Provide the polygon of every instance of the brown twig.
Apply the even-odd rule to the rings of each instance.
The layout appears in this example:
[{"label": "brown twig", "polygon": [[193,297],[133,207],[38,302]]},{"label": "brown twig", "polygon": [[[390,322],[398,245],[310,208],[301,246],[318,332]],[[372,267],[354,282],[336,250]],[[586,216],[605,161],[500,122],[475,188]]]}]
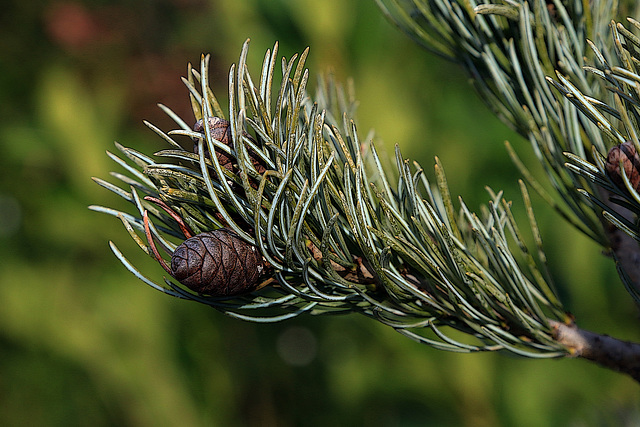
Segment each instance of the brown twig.
[{"label": "brown twig", "polygon": [[640,344],[619,340],[606,335],[602,335],[598,334],[578,328],[574,323],[568,324],[555,321],[550,321],[553,331],[554,338],[560,343],[567,347],[573,357],[580,357],[595,362],[604,367],[629,375],[640,383]]}]

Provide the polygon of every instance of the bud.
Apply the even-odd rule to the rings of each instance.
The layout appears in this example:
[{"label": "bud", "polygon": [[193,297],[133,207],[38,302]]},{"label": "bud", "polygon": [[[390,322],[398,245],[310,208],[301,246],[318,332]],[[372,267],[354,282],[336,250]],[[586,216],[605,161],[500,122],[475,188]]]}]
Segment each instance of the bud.
[{"label": "bud", "polygon": [[223,228],[214,231],[201,233],[186,240],[178,246],[172,255],[170,273],[175,279],[193,291],[200,293],[218,297],[231,296],[252,292],[258,288],[259,282],[265,268],[262,257],[257,248],[243,240],[235,233],[228,229]]},{"label": "bud", "polygon": [[[231,132],[229,122],[223,119],[216,117],[210,117],[208,120],[211,136],[217,140],[228,146],[232,147],[231,142]],[[233,171],[233,165],[232,158],[225,152],[221,150],[216,150],[216,156],[220,165],[224,168],[230,171]],[[195,132],[204,133],[203,119],[199,119],[195,124],[193,128]],[[198,155],[198,144],[196,140],[194,147],[194,152]],[[205,151],[207,156],[209,154],[205,143]]]},{"label": "bud", "polygon": [[610,149],[606,161],[605,168],[608,175],[617,186],[622,189],[626,189],[620,168],[620,162],[622,162],[623,169],[631,184],[635,191],[640,191],[640,158],[632,141],[627,141]]},{"label": "bud", "polygon": [[[232,141],[230,123],[223,119],[216,117],[208,117],[208,125],[213,138],[228,146],[233,148]],[[216,156],[220,165],[231,172],[238,173],[238,168],[234,161],[235,159],[221,150],[216,150]],[[248,150],[250,159],[256,171],[261,174],[267,170],[264,163],[253,150]],[[199,119],[195,124],[193,128],[196,132],[204,133],[203,119]],[[247,133],[243,131],[243,135],[249,139],[255,144],[255,140]],[[194,147],[195,154],[198,154],[198,144],[196,143]],[[206,152],[206,155],[210,154]]]}]

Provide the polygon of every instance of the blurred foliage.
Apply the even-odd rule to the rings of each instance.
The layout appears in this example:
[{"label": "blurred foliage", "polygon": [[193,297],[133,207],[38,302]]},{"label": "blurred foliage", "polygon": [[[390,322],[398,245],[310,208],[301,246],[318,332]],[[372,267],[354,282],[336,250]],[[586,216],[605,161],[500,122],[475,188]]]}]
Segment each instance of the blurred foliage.
[{"label": "blurred foliage", "polygon": [[[154,104],[163,102],[188,118],[188,97],[178,77],[185,75],[187,61],[198,63],[202,51],[213,54],[215,93],[226,93],[228,69],[245,38],[253,39],[249,62],[259,68],[262,53],[278,39],[284,56],[311,46],[309,65],[313,76],[330,70],[342,81],[352,76],[360,102],[359,129],[363,135],[372,127],[389,148],[399,142],[405,155],[428,167],[436,153],[445,165],[452,190],[474,208],[488,199],[483,186],[501,189],[518,204],[517,173],[501,143],[508,138],[525,158],[533,159],[530,148],[486,111],[457,67],[420,50],[382,18],[372,0],[233,0],[95,1],[12,1],[5,5],[0,20],[0,145],[3,158],[0,186],[0,425],[93,426],[305,425],[458,426],[617,425],[639,423],[638,388],[632,380],[581,361],[531,361],[491,354],[461,355],[439,352],[419,345],[374,322],[359,317],[305,317],[276,325],[256,325],[230,319],[204,306],[167,297],[138,283],[111,254],[105,242],[113,238],[141,269],[150,271],[156,263],[141,256],[115,219],[86,210],[87,204],[114,204],[114,196],[92,183],[89,176],[106,176],[114,167],[103,152],[113,149],[113,140],[149,153],[165,146],[140,121],[145,118],[166,131],[174,126]],[[610,285],[616,276],[610,261],[537,200],[537,214],[561,296],[586,328],[638,342],[637,313],[621,286]]]}]

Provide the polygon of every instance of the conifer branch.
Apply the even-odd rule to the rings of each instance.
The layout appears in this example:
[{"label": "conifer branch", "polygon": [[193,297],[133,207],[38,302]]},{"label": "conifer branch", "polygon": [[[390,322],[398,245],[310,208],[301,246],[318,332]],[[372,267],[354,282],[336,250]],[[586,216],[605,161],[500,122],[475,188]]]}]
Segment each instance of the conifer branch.
[{"label": "conifer branch", "polygon": [[[180,129],[166,133],[149,125],[171,148],[151,156],[117,145],[126,160],[110,155],[130,176],[113,175],[125,188],[96,179],[102,186],[134,204],[136,215],[93,205],[94,210],[119,217],[140,249],[154,258],[179,284],[168,278],[159,284],[138,270],[112,242],[111,248],[124,265],[145,283],[172,296],[199,301],[234,317],[260,322],[283,320],[306,312],[314,314],[358,312],[383,323],[416,340],[441,349],[464,352],[504,350],[527,357],[559,357],[567,354],[565,347],[552,339],[549,320],[564,321],[567,317],[547,273],[542,248],[530,251],[502,193],[489,191],[491,202],[480,215],[470,211],[460,198],[456,203],[450,196],[443,166],[436,158],[434,183],[420,165],[406,161],[396,147],[396,171],[386,171],[372,142],[360,140],[352,115],[356,101],[330,79],[320,79],[314,102],[307,91],[308,71],[303,67],[307,53],[281,62],[282,78],[276,79],[277,45],[265,57],[259,84],[255,84],[246,64],[248,43],[244,45],[238,65],[229,72],[229,111],[223,112],[208,85],[208,57],[203,57],[199,72],[189,67],[190,76],[185,80],[194,108],[194,131],[183,118],[175,120]],[[177,271],[191,271],[174,263],[191,261],[174,241],[197,235],[196,247],[207,241],[197,237],[216,228],[227,230],[205,254],[193,253],[197,262],[226,254],[218,252],[229,246],[250,255],[254,252],[234,240],[237,236],[262,254],[265,285],[243,281],[244,293],[221,278],[202,269],[197,278],[179,276]],[[526,187],[521,185],[536,242],[540,241]],[[225,290],[216,291],[211,283],[225,283]],[[164,261],[156,244],[173,259]],[[185,149],[193,138],[195,150]]]},{"label": "conifer branch", "polygon": [[[608,150],[607,156],[594,148],[591,162],[573,153],[566,153],[568,170],[585,178],[595,184],[595,190],[587,188],[579,190],[608,223],[606,229],[609,239],[611,252],[617,263],[623,283],[636,302],[640,304],[640,232],[636,219],[640,213],[640,164],[638,132],[640,101],[640,77],[636,65],[640,58],[638,50],[640,40],[621,24],[613,22],[610,27],[615,48],[615,56],[606,55],[590,41],[590,45],[597,61],[586,69],[605,82],[608,92],[599,98],[588,97],[574,87],[561,74],[557,75],[558,80],[548,79],[556,88],[617,145]],[[638,22],[629,18],[628,22],[640,30]]]},{"label": "conifer branch", "polygon": [[[538,0],[530,2],[510,1],[505,3],[425,0],[377,0],[390,19],[425,47],[461,64],[470,75],[481,97],[500,118],[530,141],[562,203],[558,203],[547,194],[510,148],[511,154],[530,184],[569,222],[614,255],[619,267],[622,281],[637,302],[640,294],[640,251],[637,227],[633,223],[638,212],[601,195],[622,195],[610,186],[601,187],[604,178],[597,182],[592,175],[601,165],[611,143],[619,144],[628,140],[638,147],[637,92],[638,37],[618,23],[611,24],[619,10],[632,10],[632,3],[610,1],[588,2],[577,0],[567,2]],[[619,131],[612,120],[620,122],[624,128]],[[431,43],[436,34],[441,43]],[[629,22],[637,28],[637,22],[630,18]],[[624,202],[638,205],[636,199]],[[566,165],[567,154],[572,160]]]},{"label": "conifer branch", "polygon": [[[500,119],[530,142],[537,157],[547,173],[550,183],[562,200],[559,204],[536,182],[529,183],[567,220],[579,230],[603,246],[608,245],[600,219],[575,189],[591,185],[564,169],[565,160],[562,153],[566,151],[588,158],[593,145],[603,152],[605,143],[597,127],[573,108],[568,100],[555,96],[545,77],[554,74],[558,70],[586,94],[600,93],[601,88],[596,78],[584,70],[584,59],[589,53],[587,38],[592,34],[604,34],[615,8],[613,1],[589,2],[594,9],[585,9],[581,0],[567,2],[536,0],[531,2],[517,1],[503,3],[425,0],[377,0],[387,17],[420,44],[460,64],[466,70],[481,98]],[[521,165],[525,176],[531,176],[525,166]]]},{"label": "conifer branch", "polygon": [[[354,119],[355,97],[329,78],[319,80],[313,97],[307,88],[311,77],[304,64],[309,50],[278,63],[277,44],[265,56],[259,80],[254,80],[247,64],[248,40],[229,73],[228,108],[224,108],[209,87],[209,56],[203,56],[198,71],[190,66],[185,83],[195,115],[191,121],[162,106],[179,128],[168,132],[147,124],[169,147],[150,156],[116,143],[120,155],[108,154],[126,173],[112,173],[115,184],[96,178],[96,183],[133,204],[134,214],[99,206],[90,209],[118,217],[135,243],[170,276],[162,281],[153,280],[131,263],[113,242],[109,245],[116,256],[136,277],[160,292],[211,306],[230,316],[254,322],[280,321],[303,314],[360,313],[434,348],[458,352],[503,351],[525,357],[544,358],[576,355],[629,374],[637,380],[636,344],[625,344],[576,329],[555,291],[526,184],[520,186],[536,250],[529,248],[503,194],[489,189],[489,204],[476,214],[460,199],[451,198],[443,165],[436,159],[433,174],[404,158],[396,146],[394,168],[385,168],[374,143],[360,138]],[[473,78],[477,89],[500,118],[530,141],[562,202],[552,202],[560,214],[589,237],[607,248],[613,235],[603,226],[604,220],[639,241],[640,230],[620,209],[640,214],[639,189],[621,161],[615,169],[605,157],[607,137],[638,148],[638,76],[635,71],[637,39],[628,31],[613,26],[613,49],[627,67],[611,67],[607,44],[599,51],[586,37],[605,28],[614,4],[577,2],[542,1],[476,5],[465,1],[378,0],[390,18],[420,43],[465,66]],[[623,256],[632,252],[613,250],[629,290],[639,302],[637,285]],[[532,187],[550,201],[551,197],[520,162],[520,167]],[[624,123],[625,134],[606,119],[607,114]],[[594,58],[603,68],[584,66],[583,57]],[[608,90],[613,94],[614,104],[599,100]]]}]

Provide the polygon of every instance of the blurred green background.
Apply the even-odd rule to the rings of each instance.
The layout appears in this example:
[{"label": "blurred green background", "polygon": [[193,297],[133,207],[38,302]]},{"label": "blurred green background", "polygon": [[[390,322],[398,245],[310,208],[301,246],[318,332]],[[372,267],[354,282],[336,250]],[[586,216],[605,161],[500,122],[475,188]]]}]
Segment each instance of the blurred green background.
[{"label": "blurred green background", "polygon": [[[531,159],[531,149],[486,110],[466,81],[465,75],[455,66],[421,50],[385,21],[372,0],[309,0],[7,1],[0,16],[0,143],[2,158],[0,197],[0,426],[319,426],[323,425],[411,426],[548,426],[632,425],[639,422],[638,386],[630,379],[579,360],[524,360],[497,354],[462,355],[439,352],[409,340],[375,322],[356,316],[298,318],[281,324],[256,325],[231,319],[207,307],[171,298],[141,284],[122,267],[106,245],[111,239],[142,269],[160,279],[163,271],[136,248],[117,219],[88,211],[87,205],[99,204],[129,209],[120,199],[90,181],[119,168],[104,155],[117,142],[150,153],[165,147],[141,122],[145,118],[166,131],[175,126],[155,105],[160,101],[191,121],[187,93],[180,82],[189,61],[197,64],[202,52],[212,53],[214,89],[224,100],[229,66],[237,60],[243,40],[252,38],[249,63],[257,73],[265,51],[277,40],[285,57],[311,46],[311,77],[331,70],[340,81],[352,76],[360,103],[358,128],[364,136],[371,127],[390,150],[398,142],[405,157],[417,159],[430,171],[436,154],[443,160],[454,196],[460,194],[473,209],[488,200],[484,185],[503,190],[522,213],[516,173],[502,144],[508,138],[525,158]],[[555,217],[539,198],[534,197],[551,266],[563,299],[583,327],[631,340],[640,340],[636,310],[617,279],[612,263],[599,253],[599,249]]]}]

